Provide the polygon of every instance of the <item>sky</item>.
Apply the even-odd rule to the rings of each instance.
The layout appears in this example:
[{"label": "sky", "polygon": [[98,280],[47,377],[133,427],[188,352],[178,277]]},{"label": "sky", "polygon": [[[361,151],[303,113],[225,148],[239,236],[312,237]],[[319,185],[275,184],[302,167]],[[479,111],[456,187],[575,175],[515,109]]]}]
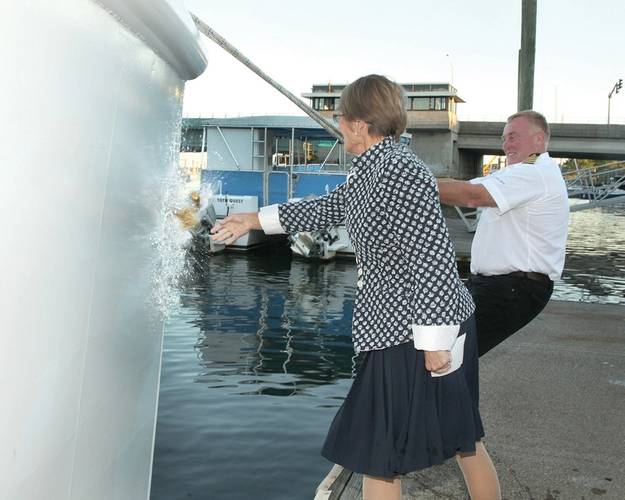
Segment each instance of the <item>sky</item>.
[{"label": "sky", "polygon": [[[379,73],[401,83],[451,82],[466,103],[458,105],[459,120],[503,120],[516,110],[518,53],[521,37],[521,0],[397,0],[389,2],[362,0],[300,2],[296,0],[184,0],[187,7],[270,76],[297,96],[310,91],[313,84],[348,83],[366,74]],[[607,123],[608,94],[618,79],[625,78],[625,0],[538,0],[535,67],[534,108],[543,113],[550,122]],[[301,115],[302,111],[212,41],[203,37],[209,64],[204,74],[186,85],[183,114],[189,117],[231,117],[262,114]],[[611,98],[610,122],[625,124],[625,87]]]}]

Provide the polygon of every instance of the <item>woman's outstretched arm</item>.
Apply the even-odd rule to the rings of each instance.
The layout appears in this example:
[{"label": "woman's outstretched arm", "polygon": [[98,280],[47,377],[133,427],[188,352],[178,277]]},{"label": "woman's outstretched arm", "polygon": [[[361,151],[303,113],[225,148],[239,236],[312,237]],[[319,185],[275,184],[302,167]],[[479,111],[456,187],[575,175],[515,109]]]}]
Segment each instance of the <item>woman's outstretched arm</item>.
[{"label": "woman's outstretched arm", "polygon": [[313,199],[263,207],[260,212],[250,212],[231,215],[218,222],[211,230],[214,241],[230,244],[253,229],[262,230],[269,234],[275,234],[294,233],[300,231],[309,231],[331,227],[345,221],[345,192],[348,184],[344,183],[338,186],[329,194]]}]

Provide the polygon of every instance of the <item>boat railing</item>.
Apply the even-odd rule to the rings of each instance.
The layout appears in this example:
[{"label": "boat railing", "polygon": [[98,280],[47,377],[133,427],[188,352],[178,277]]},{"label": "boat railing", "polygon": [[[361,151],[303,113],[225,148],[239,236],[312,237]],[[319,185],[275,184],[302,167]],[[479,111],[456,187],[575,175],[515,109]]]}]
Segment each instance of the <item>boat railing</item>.
[{"label": "boat railing", "polygon": [[566,184],[569,197],[585,199],[587,203],[576,205],[571,209],[576,211],[625,201],[625,161],[612,162],[594,167],[590,168],[581,168],[575,159],[574,162],[575,170],[564,174]]},{"label": "boat railing", "polygon": [[475,232],[479,221],[480,213],[481,213],[480,209],[470,209],[463,207],[454,206],[455,209],[460,218],[463,222],[468,232]]}]

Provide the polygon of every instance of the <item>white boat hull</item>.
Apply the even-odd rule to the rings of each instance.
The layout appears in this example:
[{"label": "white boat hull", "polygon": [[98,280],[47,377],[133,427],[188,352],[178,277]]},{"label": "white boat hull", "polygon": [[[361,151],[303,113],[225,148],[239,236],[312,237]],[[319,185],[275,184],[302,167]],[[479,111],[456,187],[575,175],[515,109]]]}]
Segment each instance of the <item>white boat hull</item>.
[{"label": "white boat hull", "polygon": [[163,181],[177,159],[175,139],[179,133],[184,80],[198,75],[206,66],[189,17],[178,17],[182,9],[176,0],[133,1],[34,0],[26,2],[6,2],[0,17],[2,77],[2,121],[0,157],[0,226],[3,235],[0,247],[0,393],[0,497],[7,500],[72,499],[79,500],[148,499],[162,346],[162,315],[152,297],[156,255],[151,240],[162,218]]}]

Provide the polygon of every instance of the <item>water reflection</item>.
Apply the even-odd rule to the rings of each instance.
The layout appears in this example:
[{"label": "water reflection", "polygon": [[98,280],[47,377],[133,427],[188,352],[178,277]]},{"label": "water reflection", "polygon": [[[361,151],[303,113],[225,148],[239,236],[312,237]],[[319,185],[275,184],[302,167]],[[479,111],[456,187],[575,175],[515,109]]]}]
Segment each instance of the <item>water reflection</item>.
[{"label": "water reflection", "polygon": [[562,279],[556,285],[553,297],[562,300],[625,304],[625,206],[620,204],[612,206],[571,213],[565,268]]},{"label": "water reflection", "polygon": [[[195,380],[213,387],[222,384],[226,377],[237,375],[242,378],[236,382],[246,387],[239,393],[279,395],[291,395],[313,386],[331,383],[337,379],[351,377],[356,363],[350,336],[356,268],[351,260],[338,260],[327,263],[318,263],[292,258],[287,247],[262,249],[250,254],[223,254],[212,258],[202,266],[187,285],[182,300],[182,306],[196,311],[192,325],[198,328],[197,354],[206,370]],[[289,375],[272,381],[267,379],[266,374]]]},{"label": "water reflection", "polygon": [[244,255],[223,254],[201,262],[183,285],[180,305],[172,314],[166,327],[151,496],[153,500],[181,500],[187,498],[301,500],[312,498],[318,483],[331,466],[319,453],[328,426],[350,385],[355,361],[350,336],[355,270],[353,261],[337,261],[323,265],[292,259],[288,247],[262,249]]}]

